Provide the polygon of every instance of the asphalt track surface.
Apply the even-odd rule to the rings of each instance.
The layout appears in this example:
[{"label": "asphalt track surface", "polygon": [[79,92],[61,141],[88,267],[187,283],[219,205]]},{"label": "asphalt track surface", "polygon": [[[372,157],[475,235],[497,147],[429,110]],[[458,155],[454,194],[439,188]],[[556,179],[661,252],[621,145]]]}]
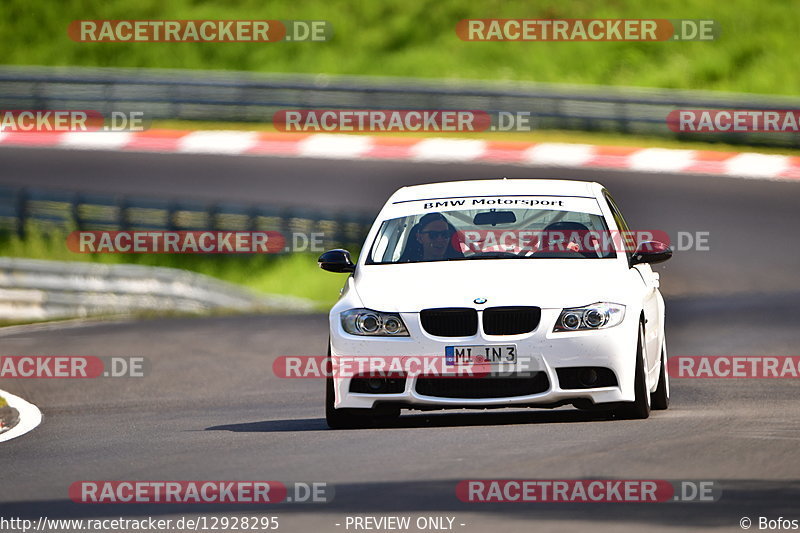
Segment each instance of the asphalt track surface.
[{"label": "asphalt track surface", "polygon": [[[146,378],[79,380],[3,380],[0,386],[39,405],[45,417],[42,427],[0,448],[0,517],[55,518],[270,514],[280,516],[280,531],[344,532],[346,515],[455,516],[455,532],[699,530],[740,531],[739,518],[750,517],[756,531],[759,517],[800,519],[800,382],[795,379],[672,380],[672,406],[644,421],[620,421],[570,409],[441,413],[407,413],[390,428],[344,431],[327,430],[323,418],[323,383],[316,380],[283,380],[272,376],[271,363],[279,355],[322,355],[326,347],[326,316],[278,315],[155,320],[0,330],[0,353],[7,355],[141,355],[149,359],[153,369]],[[798,355],[800,343],[798,320],[800,253],[795,229],[800,227],[800,184],[718,177],[467,164],[313,160],[256,157],[158,155],[1,148],[0,184],[230,200],[375,210],[397,186],[431,181],[505,176],[571,178],[600,181],[609,188],[634,228],[710,232],[710,251],[678,251],[672,261],[658,267],[667,304],[667,336],[670,355]],[[318,480],[336,486],[332,504],[259,506],[91,505],[70,502],[67,488],[77,480]],[[714,480],[723,488],[721,500],[711,503],[620,504],[464,503],[455,498],[456,482],[466,479],[576,479]]]}]

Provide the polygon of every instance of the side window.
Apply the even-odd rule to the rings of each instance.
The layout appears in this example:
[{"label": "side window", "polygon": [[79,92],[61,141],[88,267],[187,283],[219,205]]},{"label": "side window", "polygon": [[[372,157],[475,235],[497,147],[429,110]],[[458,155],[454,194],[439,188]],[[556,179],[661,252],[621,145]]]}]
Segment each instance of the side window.
[{"label": "side window", "polygon": [[626,253],[629,260],[635,249],[637,244],[634,236],[631,232],[620,211],[608,192],[604,191],[604,196],[607,201],[608,205],[619,231],[621,231]]}]

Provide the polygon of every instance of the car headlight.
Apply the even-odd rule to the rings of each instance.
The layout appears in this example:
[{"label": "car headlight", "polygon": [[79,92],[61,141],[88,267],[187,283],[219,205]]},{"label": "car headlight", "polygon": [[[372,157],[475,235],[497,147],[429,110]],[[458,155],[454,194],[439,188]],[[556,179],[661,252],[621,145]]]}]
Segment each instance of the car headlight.
[{"label": "car headlight", "polygon": [[563,309],[552,331],[556,332],[579,331],[587,330],[602,329],[615,326],[622,322],[625,312],[625,305],[610,303],[601,302],[582,307]]},{"label": "car headlight", "polygon": [[342,326],[347,333],[355,335],[374,336],[409,336],[406,327],[398,313],[392,313],[380,312],[368,309],[351,309],[341,313],[340,317]]}]

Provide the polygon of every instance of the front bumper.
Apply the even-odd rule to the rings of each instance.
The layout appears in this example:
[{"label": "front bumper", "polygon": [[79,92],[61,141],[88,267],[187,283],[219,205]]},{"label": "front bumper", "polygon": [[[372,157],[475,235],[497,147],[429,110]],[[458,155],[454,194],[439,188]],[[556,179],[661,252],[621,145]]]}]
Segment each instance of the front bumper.
[{"label": "front bumper", "polygon": [[[544,391],[520,396],[514,395],[494,397],[444,397],[419,393],[416,382],[423,376],[408,376],[403,392],[387,394],[372,394],[350,391],[351,376],[334,376],[335,408],[371,408],[378,404],[392,403],[409,408],[473,408],[531,406],[549,407],[575,401],[595,404],[634,401],[634,378],[638,322],[635,317],[626,316],[622,323],[611,328],[589,331],[552,333],[552,328],[562,309],[542,309],[541,321],[535,331],[520,335],[486,335],[480,326],[477,335],[468,337],[433,337],[421,328],[418,313],[400,313],[409,332],[409,337],[371,337],[350,335],[342,330],[337,316],[331,315],[331,357],[379,357],[398,358],[409,357],[444,358],[445,346],[500,345],[517,345],[517,363],[510,368],[511,372],[544,372],[549,384]],[[598,367],[611,369],[619,385],[599,388],[564,389],[559,382],[557,369],[569,367]],[[473,384],[480,387],[480,379]],[[458,379],[443,377],[438,379]]]}]

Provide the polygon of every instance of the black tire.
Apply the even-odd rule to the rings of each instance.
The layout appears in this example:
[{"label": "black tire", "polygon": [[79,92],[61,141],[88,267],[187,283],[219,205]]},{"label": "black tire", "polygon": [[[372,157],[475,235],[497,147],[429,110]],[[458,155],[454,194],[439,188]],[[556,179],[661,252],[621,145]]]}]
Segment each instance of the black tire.
[{"label": "black tire", "polygon": [[[329,376],[326,380],[326,397],[325,412],[327,425],[332,429],[351,429],[369,426],[369,410],[353,409],[335,409],[334,404],[335,396],[334,391],[333,378]],[[367,414],[362,413],[367,410]]]},{"label": "black tire", "polygon": [[662,345],[661,355],[660,372],[659,379],[656,391],[651,394],[651,409],[656,410],[664,410],[668,409],[670,399],[669,380],[666,369],[666,350]]},{"label": "black tire", "polygon": [[[379,409],[355,409],[351,408],[337,409],[334,406],[335,397],[333,377],[326,377],[326,388],[325,411],[327,425],[332,429],[355,429],[372,427],[376,425],[384,425],[389,423],[396,419],[400,414],[400,409],[391,407]],[[330,346],[328,352],[328,361],[330,361]],[[327,368],[331,368],[330,363],[328,363]]]},{"label": "black tire", "polygon": [[634,386],[635,394],[635,401],[626,403],[616,411],[617,417],[625,419],[647,419],[650,414],[650,393],[647,387],[644,367],[643,346],[643,341],[644,337],[643,326],[640,324],[637,344],[635,378]]}]

